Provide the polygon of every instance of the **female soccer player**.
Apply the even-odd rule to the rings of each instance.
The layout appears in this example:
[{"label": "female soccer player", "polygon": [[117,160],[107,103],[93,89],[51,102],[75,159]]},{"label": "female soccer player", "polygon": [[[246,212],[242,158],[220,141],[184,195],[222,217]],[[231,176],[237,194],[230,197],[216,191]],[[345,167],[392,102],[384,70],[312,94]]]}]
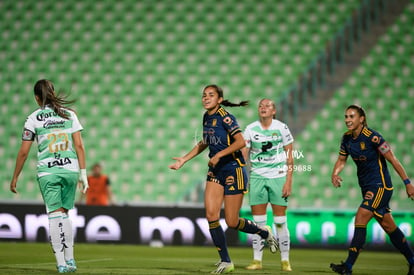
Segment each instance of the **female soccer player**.
[{"label": "female soccer player", "polygon": [[77,268],[74,260],[72,227],[68,212],[74,205],[76,189],[78,178],[83,184],[83,193],[88,189],[88,184],[85,167],[85,152],[81,135],[82,127],[75,113],[64,106],[73,103],[60,96],[56,96],[53,83],[45,79],[37,81],[34,87],[34,93],[35,99],[40,108],[35,111],[27,117],[22,136],[22,143],[17,158],[10,189],[13,193],[17,193],[17,181],[26,160],[32,144],[35,139],[38,144],[38,160],[37,169],[39,186],[45,204],[49,219],[49,231],[51,244],[57,263],[57,269],[59,273],[75,272]]},{"label": "female soccer player", "polygon": [[414,255],[402,231],[398,228],[393,219],[389,206],[389,202],[393,192],[393,187],[387,166],[386,160],[391,163],[394,169],[402,179],[405,185],[407,194],[409,198],[414,199],[414,187],[411,183],[402,165],[396,157],[388,144],[380,134],[367,126],[365,111],[360,106],[354,105],[350,105],[345,112],[345,121],[348,131],[343,135],[338,158],[334,166],[331,178],[334,187],[341,187],[342,179],[338,174],[343,170],[348,156],[350,155],[354,161],[357,167],[357,175],[362,194],[363,199],[356,213],[355,222],[354,235],[350,245],[347,259],[340,264],[331,264],[331,269],[335,272],[341,274],[352,274],[352,268],[366,240],[366,225],[374,217],[388,235],[392,243],[405,257],[409,264],[409,270],[408,274],[414,274]]},{"label": "female soccer player", "polygon": [[234,266],[229,256],[224,232],[219,222],[221,207],[224,201],[224,207],[225,219],[228,227],[236,229],[246,233],[257,234],[267,241],[272,252],[275,253],[277,249],[277,244],[269,227],[265,228],[258,227],[255,223],[249,220],[239,217],[239,212],[242,204],[243,194],[246,190],[247,178],[244,159],[240,150],[246,145],[240,128],[234,116],[227,112],[221,105],[230,107],[248,105],[245,101],[238,104],[232,103],[224,99],[223,91],[218,85],[208,85],[203,90],[202,99],[202,103],[206,111],[203,118],[203,139],[197,143],[191,151],[182,157],[178,157],[172,158],[177,161],[168,167],[175,170],[182,168],[184,164],[202,152],[208,147],[210,152],[209,155],[210,159],[208,163],[209,168],[206,181],[204,204],[206,209],[206,217],[209,224],[209,230],[213,241],[218,250],[221,260],[217,265],[217,269],[212,272],[213,274],[228,273],[234,271]]},{"label": "female soccer player", "polygon": [[[266,213],[267,203],[271,204],[274,216],[273,221],[276,227],[277,237],[281,254],[281,267],[282,271],[292,271],[289,260],[290,238],[287,223],[286,211],[288,202],[288,198],[291,194],[292,186],[293,162],[292,152],[294,140],[287,125],[276,119],[276,107],[273,101],[269,99],[262,99],[259,103],[258,110],[259,120],[247,125],[244,135],[246,143],[246,147],[243,151],[246,160],[250,158],[250,163],[251,169],[250,174],[249,197],[254,221],[260,226],[266,225],[267,216]],[[254,234],[252,242],[253,252],[253,262],[245,269],[252,270],[262,269],[262,260],[264,241]]]}]

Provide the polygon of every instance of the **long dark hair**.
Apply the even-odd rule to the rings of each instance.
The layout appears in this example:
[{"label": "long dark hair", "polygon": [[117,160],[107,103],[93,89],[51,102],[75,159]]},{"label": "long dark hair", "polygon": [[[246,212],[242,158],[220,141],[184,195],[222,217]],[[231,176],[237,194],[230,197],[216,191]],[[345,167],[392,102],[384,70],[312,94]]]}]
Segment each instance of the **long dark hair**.
[{"label": "long dark hair", "polygon": [[346,110],[352,109],[357,111],[359,115],[364,117],[363,126],[368,127],[367,122],[365,111],[361,106],[354,104],[351,105],[346,108]]},{"label": "long dark hair", "polygon": [[77,100],[68,100],[66,96],[61,94],[57,95],[55,94],[55,90],[52,82],[46,79],[42,79],[37,81],[34,87],[34,94],[38,97],[41,102],[41,108],[43,108],[47,105],[50,105],[54,112],[58,114],[61,118],[69,119],[69,114],[62,108],[64,108],[74,103]]},{"label": "long dark hair", "polygon": [[[246,106],[248,105],[248,101],[242,101],[238,103],[233,103],[226,99],[224,99],[221,103],[221,105],[229,107],[237,107]],[[213,88],[218,94],[218,96],[224,98],[224,96],[223,89],[217,85],[213,84],[209,84],[211,85],[207,85],[203,90],[204,91],[209,88]]]}]

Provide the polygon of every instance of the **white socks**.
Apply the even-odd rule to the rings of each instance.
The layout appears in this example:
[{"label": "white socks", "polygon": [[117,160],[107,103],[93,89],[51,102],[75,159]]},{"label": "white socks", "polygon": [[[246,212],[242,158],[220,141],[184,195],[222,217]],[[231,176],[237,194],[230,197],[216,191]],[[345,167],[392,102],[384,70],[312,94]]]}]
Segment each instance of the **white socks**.
[{"label": "white socks", "polygon": [[63,223],[62,212],[53,212],[48,214],[49,224],[50,244],[51,242],[52,249],[55,255],[57,266],[66,266],[66,263],[64,255],[65,237],[65,235],[63,229]]},{"label": "white socks", "polygon": [[[260,237],[260,235],[256,234],[252,234],[253,259],[255,260],[262,261],[262,260],[264,245],[265,240]],[[253,215],[253,219],[254,221],[258,226],[259,227],[263,228],[266,224],[267,215]]]},{"label": "white socks", "polygon": [[53,212],[48,214],[49,223],[49,227],[50,241],[56,260],[58,266],[66,266],[66,261],[74,259],[73,246],[73,235],[72,224],[67,213],[61,212]]},{"label": "white socks", "polygon": [[73,245],[74,247],[73,234],[72,223],[67,213],[62,213],[63,231],[65,235],[65,245],[66,243],[64,250],[65,261],[68,261],[74,259],[74,252]]},{"label": "white socks", "polygon": [[289,231],[287,227],[287,217],[285,216],[276,216],[274,217],[274,221],[276,228],[277,238],[279,242],[279,244],[281,255],[281,259],[282,261],[289,260],[290,242],[290,235]]}]

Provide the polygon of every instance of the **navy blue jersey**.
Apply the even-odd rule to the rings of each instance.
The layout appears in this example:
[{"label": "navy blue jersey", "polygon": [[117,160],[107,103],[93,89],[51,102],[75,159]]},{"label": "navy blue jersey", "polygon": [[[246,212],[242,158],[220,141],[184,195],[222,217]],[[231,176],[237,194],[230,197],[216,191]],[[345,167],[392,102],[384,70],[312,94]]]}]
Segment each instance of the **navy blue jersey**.
[{"label": "navy blue jersey", "polygon": [[[215,114],[210,115],[206,112],[203,117],[203,143],[208,144],[209,150],[209,156],[210,158],[217,154],[218,152],[223,150],[230,146],[234,141],[234,135],[242,132],[234,116],[229,113],[224,109],[220,107]],[[215,168],[219,169],[229,163],[233,162],[237,162],[239,166],[244,166],[245,162],[240,150],[229,155],[222,157],[218,163]]]},{"label": "navy blue jersey", "polygon": [[346,156],[350,155],[354,161],[357,167],[357,173],[359,184],[362,189],[371,185],[377,185],[379,184],[386,189],[392,189],[392,184],[385,158],[382,154],[390,150],[387,143],[379,133],[372,129],[364,127],[358,137],[354,139],[350,130],[343,135],[339,155]]}]

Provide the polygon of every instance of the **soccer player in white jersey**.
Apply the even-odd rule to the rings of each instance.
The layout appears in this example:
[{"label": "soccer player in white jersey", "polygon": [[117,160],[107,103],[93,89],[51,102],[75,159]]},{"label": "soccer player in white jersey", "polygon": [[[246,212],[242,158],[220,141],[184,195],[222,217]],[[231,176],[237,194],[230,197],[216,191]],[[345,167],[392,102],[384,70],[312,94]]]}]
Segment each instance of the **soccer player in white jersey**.
[{"label": "soccer player in white jersey", "polygon": [[77,267],[74,259],[73,242],[73,235],[71,221],[68,215],[68,209],[73,209],[78,178],[83,184],[84,194],[88,188],[85,158],[85,151],[81,135],[82,127],[75,113],[66,107],[75,101],[56,95],[52,82],[43,79],[36,82],[34,89],[34,96],[39,108],[27,117],[22,136],[22,143],[16,159],[16,163],[10,187],[11,192],[17,193],[17,181],[26,160],[32,144],[35,139],[38,144],[38,152],[37,177],[41,193],[46,206],[49,219],[49,228],[50,242],[56,259],[58,273],[76,272]]},{"label": "soccer player in white jersey", "polygon": [[[247,125],[244,135],[246,142],[246,147],[243,152],[246,160],[250,161],[250,174],[249,197],[253,218],[256,223],[260,226],[266,225],[267,219],[266,210],[268,203],[270,203],[274,214],[273,221],[276,228],[277,237],[281,254],[281,269],[284,271],[292,271],[289,260],[290,242],[290,237],[287,225],[286,211],[288,203],[288,198],[291,194],[292,188],[293,161],[292,152],[294,140],[287,125],[276,119],[276,108],[274,102],[269,99],[262,99],[259,103],[258,110],[259,120]],[[262,260],[264,241],[253,234],[252,244],[253,250],[253,262],[245,269],[254,270],[262,269]]]}]

